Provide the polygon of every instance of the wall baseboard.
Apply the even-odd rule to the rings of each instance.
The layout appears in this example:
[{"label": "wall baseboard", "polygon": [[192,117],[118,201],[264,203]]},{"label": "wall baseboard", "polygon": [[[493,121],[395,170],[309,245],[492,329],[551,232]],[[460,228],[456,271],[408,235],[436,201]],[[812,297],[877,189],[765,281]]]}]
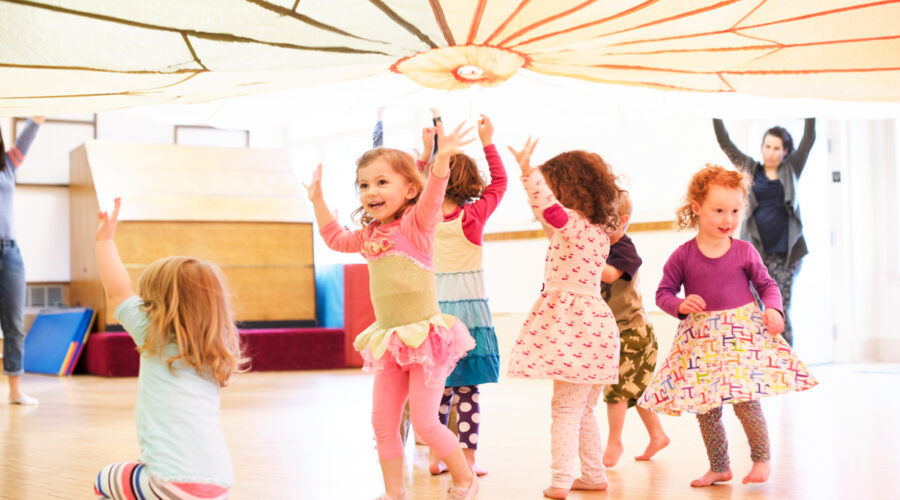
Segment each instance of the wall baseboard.
[{"label": "wall baseboard", "polygon": [[865,340],[863,351],[864,362],[900,362],[900,338],[874,338]]}]

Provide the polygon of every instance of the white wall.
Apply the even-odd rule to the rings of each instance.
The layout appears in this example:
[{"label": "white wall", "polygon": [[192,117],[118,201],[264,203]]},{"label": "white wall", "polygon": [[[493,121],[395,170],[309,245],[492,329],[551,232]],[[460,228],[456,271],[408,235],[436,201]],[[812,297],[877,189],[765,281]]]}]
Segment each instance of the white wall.
[{"label": "white wall", "polygon": [[835,234],[835,247],[838,254],[833,267],[835,276],[834,307],[837,318],[837,361],[900,361],[900,332],[896,330],[894,316],[900,295],[900,268],[897,251],[898,245],[897,221],[900,217],[898,190],[897,120],[849,121],[835,124],[833,132],[837,140],[834,149],[843,166],[844,179],[836,193],[841,212]]},{"label": "white wall", "polygon": [[[892,309],[900,297],[900,222],[897,145],[900,133],[895,119],[875,121],[819,119],[818,138],[798,188],[809,251],[794,290],[793,316],[797,349],[807,362],[880,360],[900,362],[900,333],[892,328]],[[608,160],[632,194],[635,205],[634,222],[671,220],[691,174],[706,162],[729,163],[716,145],[709,117],[687,114],[611,112],[593,119],[566,115],[575,111],[561,108],[557,117],[545,112],[527,124],[528,112],[501,113],[499,109],[469,107],[445,111],[445,122],[452,125],[463,119],[475,120],[479,111],[490,111],[496,127],[495,139],[510,176],[509,192],[487,227],[487,233],[539,228],[528,210],[515,163],[505,146],[521,146],[531,130],[542,137],[534,161],[539,162],[564,149],[581,148],[598,152]],[[343,223],[351,225],[349,214],[359,205],[354,185],[356,157],[371,146],[372,112],[321,119],[304,116],[289,127],[255,122],[251,134],[252,147],[288,147],[299,182],[307,180],[318,161],[325,165],[325,196]],[[24,187],[17,191],[16,206],[20,242],[25,252],[28,281],[69,281],[67,190],[51,186]],[[546,243],[542,240],[489,241],[485,246],[485,263],[488,293],[495,313],[523,313],[530,308],[540,287]],[[672,232],[631,233],[644,260],[641,285],[646,306],[655,315],[654,296],[664,262],[674,248],[693,234]],[[98,118],[98,138],[111,140],[170,143],[174,135],[172,124],[120,112],[101,114]],[[420,148],[420,128],[431,121],[427,111],[390,107],[385,114],[385,144],[409,151]],[[734,142],[746,152],[757,157],[763,130],[776,123],[786,126],[799,142],[803,121],[796,117],[725,121]],[[34,182],[66,183],[68,171],[49,158],[39,161],[47,141],[65,143],[66,139],[51,132],[52,124],[40,133],[22,173],[36,164],[53,163],[41,172],[27,172]],[[363,261],[358,255],[340,255],[329,250],[316,238],[316,263]],[[477,142],[466,150],[487,170]],[[6,118],[1,124],[9,145],[10,122]],[[842,183],[832,183],[832,171],[842,172]]]}]

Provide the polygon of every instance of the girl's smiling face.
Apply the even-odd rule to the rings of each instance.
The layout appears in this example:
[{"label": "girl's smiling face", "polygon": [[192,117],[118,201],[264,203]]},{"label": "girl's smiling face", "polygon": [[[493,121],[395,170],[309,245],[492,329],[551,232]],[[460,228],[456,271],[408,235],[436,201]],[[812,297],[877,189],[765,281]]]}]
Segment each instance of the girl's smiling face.
[{"label": "girl's smiling face", "polygon": [[418,194],[418,187],[403,176],[397,173],[384,158],[376,158],[363,167],[357,169],[357,180],[360,201],[367,214],[384,225],[398,218],[400,209],[404,206]]},{"label": "girl's smiling face", "polygon": [[703,237],[711,239],[726,239],[730,237],[738,226],[741,212],[744,202],[744,193],[740,189],[714,185],[710,185],[706,197],[701,204],[691,200],[691,209],[698,216],[699,232]]}]

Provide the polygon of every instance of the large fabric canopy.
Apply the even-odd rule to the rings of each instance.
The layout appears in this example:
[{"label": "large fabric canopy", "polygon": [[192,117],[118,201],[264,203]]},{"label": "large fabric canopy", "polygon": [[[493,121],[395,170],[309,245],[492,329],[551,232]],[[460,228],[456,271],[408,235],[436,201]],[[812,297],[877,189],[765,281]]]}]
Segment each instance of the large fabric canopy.
[{"label": "large fabric canopy", "polygon": [[424,86],[444,90],[499,85],[523,68],[542,74],[668,90],[868,101],[900,101],[900,0],[862,2],[845,0],[594,0],[157,0],[150,2],[111,0],[0,0],[0,69],[0,115],[85,113],[150,104],[191,103],[399,73]]}]

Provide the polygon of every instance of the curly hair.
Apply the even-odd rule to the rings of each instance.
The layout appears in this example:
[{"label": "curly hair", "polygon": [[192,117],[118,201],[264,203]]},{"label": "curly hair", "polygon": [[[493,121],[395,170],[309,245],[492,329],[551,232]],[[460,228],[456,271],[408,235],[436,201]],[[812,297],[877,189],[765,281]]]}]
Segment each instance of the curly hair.
[{"label": "curly hair", "polygon": [[705,167],[693,175],[689,185],[684,204],[676,211],[677,224],[679,229],[693,229],[698,227],[699,221],[691,206],[692,201],[701,205],[705,200],[711,186],[716,186],[733,189],[740,189],[745,197],[748,189],[748,178],[741,172],[727,169],[719,165],[708,163]]},{"label": "curly hair", "polygon": [[616,184],[616,178],[605,161],[597,154],[579,150],[558,154],[539,167],[548,185],[559,202],[567,208],[577,211],[592,223],[605,228],[608,233],[614,231],[618,224],[617,206],[619,189]]},{"label": "curly hair", "polygon": [[[394,172],[400,175],[417,187],[417,193],[415,197],[407,201],[393,216],[399,218],[411,206],[417,202],[424,188],[424,180],[416,165],[415,161],[411,155],[398,149],[379,147],[365,152],[357,161],[357,172],[362,168],[367,166],[376,159],[384,159],[392,168]],[[352,220],[364,227],[376,220],[365,212],[365,207],[361,205],[351,215]]]},{"label": "curly hair", "polygon": [[445,198],[451,200],[458,205],[462,205],[470,202],[480,197],[485,189],[486,184],[476,164],[475,160],[464,154],[460,153],[453,156],[450,160],[450,171],[449,178],[445,194]]}]

